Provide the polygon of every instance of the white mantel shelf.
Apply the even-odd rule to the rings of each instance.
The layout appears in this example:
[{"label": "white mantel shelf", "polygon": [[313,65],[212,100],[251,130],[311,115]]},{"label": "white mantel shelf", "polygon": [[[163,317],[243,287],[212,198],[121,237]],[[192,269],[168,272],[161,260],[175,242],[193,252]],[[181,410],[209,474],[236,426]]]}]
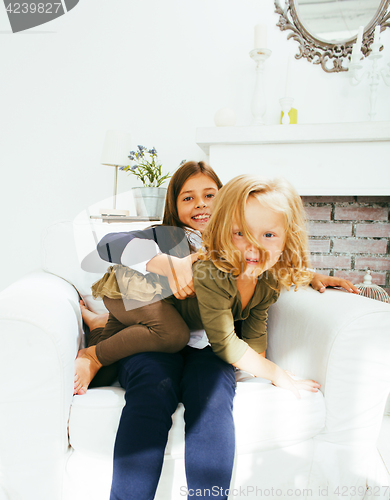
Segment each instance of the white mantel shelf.
[{"label": "white mantel shelf", "polygon": [[362,122],[356,123],[279,125],[248,127],[216,127],[198,128],[196,132],[196,141],[199,146],[209,157],[209,162],[224,182],[241,173],[253,173],[270,177],[281,176],[288,178],[302,195],[390,195],[390,122]]}]

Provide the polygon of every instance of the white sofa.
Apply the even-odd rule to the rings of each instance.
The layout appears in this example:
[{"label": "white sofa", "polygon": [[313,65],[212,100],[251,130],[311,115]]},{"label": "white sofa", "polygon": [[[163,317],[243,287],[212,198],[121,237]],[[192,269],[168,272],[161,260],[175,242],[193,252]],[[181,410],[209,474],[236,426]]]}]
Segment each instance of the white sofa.
[{"label": "white sofa", "polygon": [[[235,465],[229,499],[256,498],[366,499],[389,498],[389,478],[376,447],[390,385],[390,305],[335,290],[320,294],[310,289],[286,292],[270,310],[268,357],[297,376],[314,378],[323,385],[318,394],[301,391],[302,399],[298,400],[289,392],[275,387],[266,381],[250,378],[238,382],[234,408],[237,444]],[[75,357],[83,339],[82,322],[78,303],[79,294],[98,312],[102,303],[94,303],[90,295],[90,284],[100,277],[107,264],[85,257],[104,233],[135,228],[126,224],[109,225],[99,222],[92,226],[89,221],[80,219],[74,222],[57,223],[48,228],[43,238],[43,269],[20,279],[0,294],[0,500],[108,500],[111,480],[113,443],[124,399],[124,391],[119,387],[89,389],[86,395],[73,397],[73,366]],[[183,409],[180,405],[173,419],[163,472],[156,498],[160,500],[186,499],[183,454]]]}]

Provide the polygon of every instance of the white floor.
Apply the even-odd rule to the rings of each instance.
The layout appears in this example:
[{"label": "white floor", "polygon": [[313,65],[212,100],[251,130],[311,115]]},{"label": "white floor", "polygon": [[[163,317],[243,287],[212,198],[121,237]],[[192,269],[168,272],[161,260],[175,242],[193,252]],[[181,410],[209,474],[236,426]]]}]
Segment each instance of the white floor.
[{"label": "white floor", "polygon": [[[379,452],[378,462],[374,466],[373,477],[377,478],[374,484],[381,485],[390,485],[390,415],[386,415],[383,419],[381,430],[377,442],[377,448]],[[390,489],[385,488],[381,488],[382,495],[379,500],[390,500],[390,495],[389,493]],[[363,500],[373,500],[373,498],[365,496]]]},{"label": "white floor", "polygon": [[378,449],[381,457],[384,463],[388,473],[390,474],[390,416],[385,416],[382,425],[380,433],[377,444]]}]

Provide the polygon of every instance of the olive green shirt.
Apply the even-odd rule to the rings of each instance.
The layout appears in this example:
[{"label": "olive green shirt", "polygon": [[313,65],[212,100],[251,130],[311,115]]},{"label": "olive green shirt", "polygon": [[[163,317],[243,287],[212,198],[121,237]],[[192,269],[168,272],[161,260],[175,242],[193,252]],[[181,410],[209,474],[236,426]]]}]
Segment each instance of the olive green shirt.
[{"label": "olive green shirt", "polygon": [[[271,288],[270,285],[275,286],[275,279],[271,276],[266,277],[264,273],[259,277],[253,295],[243,311],[240,294],[237,288],[236,278],[229,273],[218,270],[212,262],[207,261],[197,261],[193,266],[193,275],[196,298],[183,300],[178,300],[173,297],[165,299],[176,307],[191,330],[205,329],[207,335],[213,351],[226,362],[231,364],[236,362],[242,357],[249,346],[259,353],[266,351],[267,341],[267,321],[268,307],[278,299],[279,293]],[[235,320],[243,320],[240,339],[236,334],[234,324]]]}]

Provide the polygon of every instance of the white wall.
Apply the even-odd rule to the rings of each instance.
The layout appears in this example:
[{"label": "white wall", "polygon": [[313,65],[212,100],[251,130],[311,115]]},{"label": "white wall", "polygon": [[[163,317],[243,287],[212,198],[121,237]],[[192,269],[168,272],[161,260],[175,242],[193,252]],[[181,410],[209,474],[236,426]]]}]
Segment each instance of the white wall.
[{"label": "white wall", "polygon": [[[2,68],[0,82],[1,144],[0,153],[1,169],[0,198],[2,218],[2,239],[0,253],[2,267],[0,290],[25,273],[40,267],[40,239],[42,230],[53,221],[73,218],[85,208],[111,195],[114,170],[99,163],[104,136],[107,129],[129,130],[133,136],[133,148],[138,144],[156,147],[166,170],[174,170],[182,159],[206,159],[195,142],[195,127],[212,126],[215,112],[225,106],[235,109],[238,126],[249,125],[251,120],[250,105],[256,73],[248,52],[253,48],[253,27],[261,21],[268,24],[268,47],[273,51],[266,67],[268,103],[267,124],[278,124],[280,112],[278,100],[284,94],[286,52],[297,45],[275,26],[279,18],[274,12],[273,0],[81,0],[73,10],[57,20],[25,33],[11,34],[4,8],[0,8],[0,51]],[[295,103],[300,123],[366,121],[369,106],[367,81],[356,88],[350,86],[347,74],[329,74],[304,60],[293,60]],[[382,82],[379,87],[377,120],[390,120],[390,90]],[[135,183],[122,172],[119,179],[119,191],[126,191]],[[388,48],[387,59],[390,53],[390,40],[388,29],[382,38]]]}]

